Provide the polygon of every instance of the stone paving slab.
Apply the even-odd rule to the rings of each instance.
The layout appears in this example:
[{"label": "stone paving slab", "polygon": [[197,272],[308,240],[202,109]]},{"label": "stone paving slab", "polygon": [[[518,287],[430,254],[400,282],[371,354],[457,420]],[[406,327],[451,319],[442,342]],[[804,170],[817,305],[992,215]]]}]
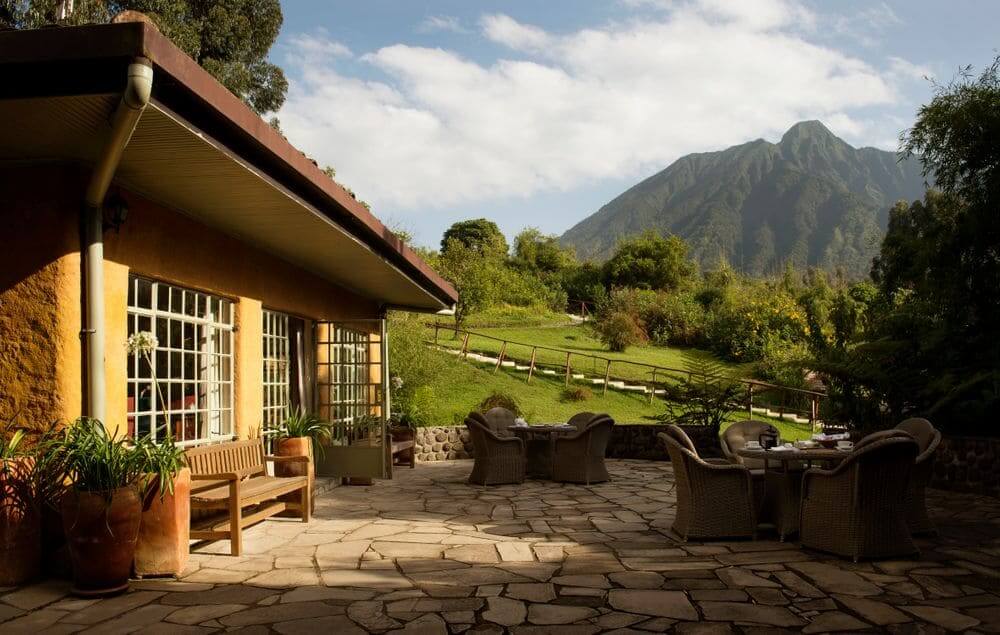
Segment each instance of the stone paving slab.
[{"label": "stone paving slab", "polygon": [[806,550],[764,532],[758,541],[683,543],[670,531],[676,504],[672,471],[668,462],[609,461],[612,482],[587,486],[535,482],[491,487],[468,486],[469,461],[434,462],[399,472],[396,479],[365,487],[337,487],[318,496],[313,523],[273,518],[245,531],[246,556],[230,557],[225,541],[199,547],[180,580],[136,580],[127,594],[99,601],[70,597],[68,582],[56,580],[0,590],[0,633],[313,633],[581,633],[950,632],[1000,632],[1000,500],[932,490],[929,497],[940,536],[918,540],[921,558],[854,563]]}]

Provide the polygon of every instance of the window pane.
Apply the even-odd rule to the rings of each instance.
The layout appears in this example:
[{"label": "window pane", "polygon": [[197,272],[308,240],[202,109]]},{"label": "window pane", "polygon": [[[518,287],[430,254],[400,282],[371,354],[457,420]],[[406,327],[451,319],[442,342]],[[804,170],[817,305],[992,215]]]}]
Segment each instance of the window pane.
[{"label": "window pane", "polygon": [[154,352],[155,376],[143,352],[134,352],[127,365],[129,382],[127,403],[129,432],[134,435],[150,434],[161,440],[167,433],[167,420],[175,441],[195,442],[209,439],[209,420],[214,421],[212,432],[216,435],[231,435],[231,416],[222,412],[230,408],[228,393],[232,385],[218,382],[231,379],[231,362],[232,321],[219,323],[219,312],[212,313],[210,309],[224,304],[223,299],[133,276],[130,280],[128,329],[130,334],[140,330],[153,330],[160,347]]}]

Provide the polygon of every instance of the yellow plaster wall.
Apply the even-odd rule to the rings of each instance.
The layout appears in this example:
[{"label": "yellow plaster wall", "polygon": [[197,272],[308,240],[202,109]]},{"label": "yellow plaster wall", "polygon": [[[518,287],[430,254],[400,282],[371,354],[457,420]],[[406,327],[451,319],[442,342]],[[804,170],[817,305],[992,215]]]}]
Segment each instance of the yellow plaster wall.
[{"label": "yellow plaster wall", "polygon": [[[111,428],[124,429],[127,404],[127,277],[132,273],[231,298],[235,309],[234,430],[242,436],[260,425],[263,394],[261,383],[262,353],[262,306],[315,320],[345,321],[378,317],[377,304],[202,224],[184,215],[123,191],[131,212],[120,232],[105,233],[105,271],[107,423]],[[78,215],[87,173],[74,166],[33,167],[0,170],[0,234],[5,240],[0,255],[0,422],[19,414],[21,424],[42,428],[51,422],[68,422],[83,412],[83,385],[80,332],[82,328]],[[357,322],[356,327],[377,329],[374,323]]]},{"label": "yellow plaster wall", "polygon": [[125,356],[111,361],[113,351],[122,350],[127,339],[127,280],[130,273],[230,298],[234,303],[236,332],[234,340],[234,432],[243,437],[261,426],[263,402],[262,373],[262,308],[266,307],[315,320],[345,321],[377,317],[378,308],[376,304],[312,274],[206,226],[189,217],[127,192],[121,192],[129,206],[129,217],[118,233],[108,233],[105,237],[106,281],[109,291],[106,297],[107,343],[108,419],[123,425],[127,405]]},{"label": "yellow plaster wall", "polygon": [[77,224],[78,200],[74,193],[79,184],[75,170],[56,168],[33,169],[6,167],[0,173],[0,235],[4,238],[0,256],[0,421],[16,420],[17,425],[41,431],[53,423],[68,421],[80,415],[82,405],[80,370],[80,279]]},{"label": "yellow plaster wall", "polygon": [[235,322],[238,329],[235,338],[234,349],[235,353],[234,368],[235,393],[234,414],[234,432],[240,437],[247,437],[252,430],[261,430],[263,402],[262,369],[263,364],[262,351],[263,324],[262,303],[258,300],[241,297],[235,307]]}]

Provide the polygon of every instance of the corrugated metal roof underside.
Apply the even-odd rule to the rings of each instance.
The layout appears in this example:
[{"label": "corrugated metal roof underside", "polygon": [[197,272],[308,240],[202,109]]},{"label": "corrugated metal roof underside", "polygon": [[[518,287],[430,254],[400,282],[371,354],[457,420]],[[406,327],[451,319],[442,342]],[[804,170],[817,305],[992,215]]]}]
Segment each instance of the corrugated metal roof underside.
[{"label": "corrugated metal roof underside", "polygon": [[[388,305],[436,310],[444,306],[415,281],[301,199],[266,176],[156,102],[146,109],[124,154],[115,180],[125,187],[315,273],[339,285]],[[9,123],[0,130],[0,160],[67,160],[93,163],[107,131],[117,96],[75,96],[37,99],[0,100],[0,119]]]}]

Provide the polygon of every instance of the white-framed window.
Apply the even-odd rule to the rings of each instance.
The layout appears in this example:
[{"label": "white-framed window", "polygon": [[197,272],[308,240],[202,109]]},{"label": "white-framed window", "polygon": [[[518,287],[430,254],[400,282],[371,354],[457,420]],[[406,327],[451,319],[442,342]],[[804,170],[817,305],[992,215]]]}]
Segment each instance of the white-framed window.
[{"label": "white-framed window", "polygon": [[291,405],[291,345],[288,314],[264,309],[263,314],[263,335],[262,339],[263,355],[263,413],[262,422],[264,431],[274,430],[283,422]]},{"label": "white-framed window", "polygon": [[152,331],[158,341],[151,366],[145,354],[137,352],[128,356],[127,422],[130,435],[137,437],[151,435],[154,440],[164,439],[168,433],[177,444],[190,445],[232,438],[233,431],[233,306],[231,300],[132,275],[129,279],[128,304],[128,335],[143,331]]},{"label": "white-framed window", "polygon": [[377,412],[380,405],[382,387],[379,362],[372,359],[373,340],[370,334],[331,323],[318,323],[316,330],[317,379],[316,384],[318,395],[317,404],[320,417],[334,424],[334,435],[350,440],[365,432],[365,427],[358,427]]}]

